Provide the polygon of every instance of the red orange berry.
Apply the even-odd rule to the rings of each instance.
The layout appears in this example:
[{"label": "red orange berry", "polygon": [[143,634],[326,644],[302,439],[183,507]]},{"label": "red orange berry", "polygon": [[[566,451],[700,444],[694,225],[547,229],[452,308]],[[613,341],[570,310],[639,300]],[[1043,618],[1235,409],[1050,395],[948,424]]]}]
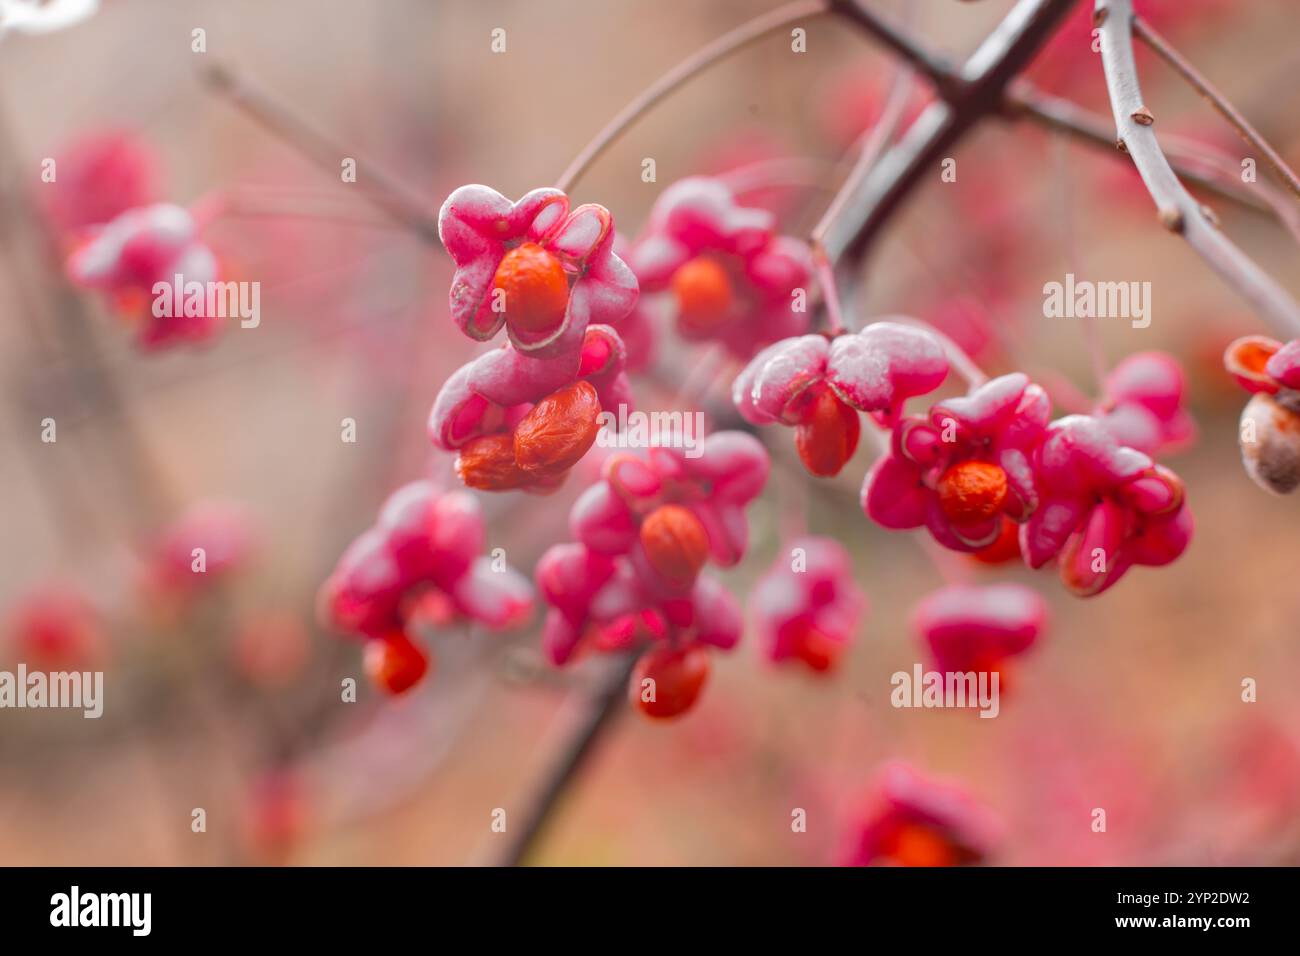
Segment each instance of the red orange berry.
[{"label": "red orange berry", "polygon": [[567,276],[559,259],[536,243],[526,242],[508,251],[499,263],[493,281],[493,290],[503,290],[506,320],[515,329],[531,333],[544,333],[558,326],[562,321],[568,304],[569,292]]},{"label": "red orange berry", "polygon": [[860,435],[860,420],[856,410],[842,402],[830,388],[818,385],[816,392],[808,401],[803,421],[796,429],[796,446],[799,456],[810,473],[817,476],[830,477],[838,474],[856,449]]},{"label": "red orange berry", "polygon": [[630,689],[634,705],[646,716],[655,719],[670,719],[685,713],[695,704],[708,677],[711,666],[708,652],[701,646],[682,648],[664,647],[647,652],[637,663]]},{"label": "red orange berry", "polygon": [[974,525],[992,518],[1001,512],[1009,492],[1006,473],[996,464],[975,460],[968,460],[957,463],[946,470],[938,482],[937,491],[942,509],[946,517],[955,524],[961,526]]},{"label": "red orange berry", "polygon": [[389,694],[396,695],[402,694],[420,682],[429,670],[430,662],[426,653],[403,632],[394,632],[381,638],[371,639],[366,643],[364,655],[364,666],[367,675],[375,686]]},{"label": "red orange berry", "polygon": [[686,331],[700,333],[711,331],[727,319],[734,301],[734,294],[729,276],[723,265],[713,259],[701,257],[685,263],[672,276],[672,290],[677,301],[679,321]]},{"label": "red orange berry", "polygon": [[709,538],[706,530],[696,515],[682,505],[668,504],[655,509],[640,523],[640,540],[650,564],[664,579],[673,584],[685,586],[691,583],[707,561],[709,550]]}]

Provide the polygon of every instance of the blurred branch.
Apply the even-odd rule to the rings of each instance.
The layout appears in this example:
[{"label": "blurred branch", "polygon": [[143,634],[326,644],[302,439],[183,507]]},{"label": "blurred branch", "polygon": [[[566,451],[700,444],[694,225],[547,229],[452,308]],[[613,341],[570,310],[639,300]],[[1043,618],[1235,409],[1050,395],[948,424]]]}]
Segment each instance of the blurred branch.
[{"label": "blurred branch", "polygon": [[360,188],[361,194],[399,223],[408,227],[426,242],[438,244],[436,216],[428,209],[426,200],[380,164],[343,145],[301,119],[293,109],[244,77],[237,75],[231,66],[218,62],[203,69],[199,75],[212,90],[224,96],[255,121],[333,175],[339,175],[343,158],[354,159],[359,173],[375,185],[373,189]]},{"label": "blurred branch", "polygon": [[670,93],[716,62],[760,39],[797,21],[829,12],[830,0],[797,0],[745,23],[711,42],[674,67],[645,89],[622,109],[580,152],[556,180],[555,187],[567,192],[592,163],[629,127],[642,115]]},{"label": "blurred branch", "polygon": [[[893,214],[923,178],[982,118],[1001,111],[1007,85],[1028,63],[1077,0],[1021,0],[955,75],[935,85],[943,99],[931,105],[861,182],[855,184],[843,201],[841,214],[826,232],[823,245],[833,262],[844,257],[860,260]],[[833,9],[881,40],[877,19],[869,15],[862,0],[846,0],[835,4]],[[916,44],[896,33],[889,33],[891,48],[904,48],[908,59],[925,72],[935,68],[933,59]]]},{"label": "blurred branch", "polygon": [[1156,31],[1140,17],[1132,15],[1132,32],[1160,56],[1232,125],[1244,141],[1262,154],[1292,193],[1300,198],[1300,181],[1282,158],[1252,125],[1206,78]]},{"label": "blurred branch", "polygon": [[523,823],[513,822],[507,832],[509,842],[499,858],[500,865],[514,866],[525,862],[535,847],[562,796],[588,759],[599,737],[626,708],[627,686],[637,659],[637,654],[632,652],[609,662],[607,671],[592,693],[576,703],[574,714],[564,718],[554,734],[557,742],[548,748],[542,763],[544,774],[536,783],[523,814]]},{"label": "blurred branch", "polygon": [[[1007,92],[1004,112],[1007,118],[1028,120],[1046,128],[1064,133],[1082,142],[1094,145],[1121,159],[1124,155],[1116,149],[1113,126],[1107,118],[1082,108],[1069,100],[1046,93],[1027,83],[1016,83]],[[1195,170],[1191,162],[1170,157],[1170,163],[1182,178],[1220,197],[1261,212],[1278,212],[1271,203],[1258,197],[1234,181]]]},{"label": "blurred branch", "polygon": [[1300,305],[1247,255],[1221,233],[1211,211],[1194,200],[1178,178],[1156,139],[1153,127],[1155,119],[1143,101],[1133,54],[1131,27],[1134,18],[1131,0],[1097,0],[1094,17],[1100,31],[1102,60],[1120,146],[1131,155],[1166,228],[1181,235],[1217,274],[1243,297],[1285,340],[1300,335]]}]

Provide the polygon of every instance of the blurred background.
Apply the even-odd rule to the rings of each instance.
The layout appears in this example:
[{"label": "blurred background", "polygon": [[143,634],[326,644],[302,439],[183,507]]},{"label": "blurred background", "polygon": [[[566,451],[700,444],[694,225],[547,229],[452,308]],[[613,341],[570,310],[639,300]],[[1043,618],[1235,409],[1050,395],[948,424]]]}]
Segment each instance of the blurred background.
[{"label": "blurred background", "polygon": [[[600,660],[553,672],[540,659],[537,622],[504,636],[459,629],[433,635],[436,674],[396,701],[361,683],[357,704],[339,702],[340,679],[361,674],[359,645],[321,629],[313,612],[318,586],[393,488],[417,477],[448,479],[452,458],[430,447],[423,424],[440,383],[478,350],[447,318],[448,261],[439,246],[392,222],[357,194],[377,162],[421,196],[431,215],[456,185],[481,181],[512,197],[551,182],[611,115],[690,51],[777,4],[760,0],[547,0],[540,2],[277,0],[106,0],[94,17],[60,32],[0,38],[0,350],[4,386],[0,424],[0,670],[31,658],[31,614],[75,619],[76,656],[106,671],[104,718],[51,710],[0,711],[0,862],[8,864],[459,864],[494,860],[493,810],[521,808],[583,707]],[[960,577],[1026,582],[1051,603],[1051,625],[995,719],[889,706],[890,675],[922,659],[907,615],[943,579],[911,534],[885,532],[862,517],[856,492],[875,451],[868,440],[836,480],[811,480],[799,470],[787,433],[767,437],[778,466],[752,514],[751,552],[723,578],[742,598],[776,558],[791,521],[846,545],[871,607],[845,663],[828,677],[771,666],[750,639],[716,659],[709,688],[691,715],[667,725],[621,715],[559,806],[532,861],[550,864],[832,864],[882,762],[895,757],[959,783],[1000,818],[1006,831],[991,862],[1014,864],[1300,863],[1300,610],[1298,502],[1263,494],[1240,468],[1235,423],[1245,398],[1221,370],[1225,343],[1265,328],[1180,239],[1164,231],[1126,158],[1019,122],[992,120],[960,147],[957,182],[923,185],[858,269],[850,315],[916,314],[945,329],[993,375],[1020,368],[1045,383],[1060,413],[1089,408],[1098,392],[1079,320],[1043,318],[1043,283],[1077,277],[1152,283],[1151,327],[1099,321],[1107,362],[1155,348],[1181,360],[1199,438],[1167,461],[1184,478],[1198,530],[1188,553],[1170,568],[1136,570],[1098,600],[1076,600],[1049,573],[956,560]],[[659,192],[680,177],[793,157],[814,175],[755,192],[792,235],[806,235],[843,177],[850,146],[876,118],[895,69],[857,29],[828,16],[809,17],[804,55],[780,31],[717,65],[644,115],[575,186],[573,199],[608,206],[621,233],[635,236]],[[228,326],[206,347],[141,352],[121,308],[62,279],[71,231],[41,162],[55,157],[64,185],[88,138],[125,136],[149,156],[152,197],[192,207],[216,195],[237,198],[204,232],[229,275],[262,283],[260,327]],[[1287,0],[1169,4],[1160,26],[1293,163],[1300,162],[1300,9]],[[217,62],[358,157],[358,186],[345,185],[217,93],[201,72]],[[490,541],[527,573],[546,546],[568,538],[565,516],[580,481],[551,497],[483,496]],[[1244,146],[1160,61],[1139,61],[1157,127],[1239,161]],[[1074,20],[1029,72],[1045,88],[1108,115],[1100,62]],[[1012,6],[1005,0],[908,3],[913,31],[954,56],[967,55]],[[1230,236],[1298,296],[1297,245],[1270,215],[1207,196]],[[188,521],[220,530],[224,558],[199,588],[168,572]],[[667,339],[636,386],[646,408],[661,403],[702,355]],[[736,366],[713,375],[711,401],[725,403]],[[1107,833],[1091,832],[1091,808],[1108,808]],[[791,832],[794,807],[808,811],[807,833]],[[357,442],[340,441],[342,419],[356,420]],[[1258,702],[1242,702],[1245,677],[1258,681]],[[206,810],[206,833],[191,832],[192,809]],[[506,52],[491,52],[492,29],[506,30]],[[57,421],[57,442],[40,440],[45,418]],[[643,158],[656,159],[656,182],[642,181]]]}]

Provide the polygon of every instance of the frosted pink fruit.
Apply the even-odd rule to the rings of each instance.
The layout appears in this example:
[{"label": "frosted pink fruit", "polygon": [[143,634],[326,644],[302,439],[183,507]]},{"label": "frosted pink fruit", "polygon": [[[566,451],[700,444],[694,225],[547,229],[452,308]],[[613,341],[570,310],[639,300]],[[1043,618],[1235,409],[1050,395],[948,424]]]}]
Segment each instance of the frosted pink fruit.
[{"label": "frosted pink fruit", "polygon": [[[602,476],[575,501],[570,513],[570,529],[576,539],[597,553],[629,556],[641,576],[642,586],[663,596],[687,592],[703,556],[724,567],[738,563],[748,546],[748,523],[744,509],[763,489],[771,465],[767,451],[757,439],[743,432],[725,431],[710,435],[699,445],[699,457],[688,457],[684,448],[654,447],[645,455],[622,453],[610,456],[603,465]],[[670,572],[681,569],[680,580]],[[703,554],[694,552],[702,544]]]},{"label": "frosted pink fruit", "polygon": [[1050,404],[1045,392],[1020,372],[990,380],[964,396],[935,403],[927,417],[909,416],[896,421],[889,453],[878,459],[864,480],[861,499],[865,513],[882,526],[893,529],[927,528],[939,543],[953,550],[972,552],[990,545],[1000,534],[1003,516],[1022,523],[1035,513],[1039,498],[1031,459],[1050,418]]},{"label": "frosted pink fruit", "polygon": [[748,358],[764,345],[805,332],[809,321],[806,292],[811,282],[812,264],[810,248],[801,240],[777,234],[775,218],[768,210],[740,205],[729,187],[718,179],[691,176],[667,187],[656,202],[647,227],[629,252],[629,263],[646,292],[671,292],[678,334],[691,341],[722,341],[737,357]]},{"label": "frosted pink fruit", "polygon": [[871,414],[884,426],[894,423],[905,400],[935,390],[947,377],[949,366],[941,345],[928,332],[886,320],[873,322],[859,332],[828,339],[817,334],[783,340],[761,351],[738,376],[733,387],[733,401],[743,417],[756,424],[778,423],[797,424],[798,398],[806,389],[824,381],[844,404]]},{"label": "frosted pink fruit", "polygon": [[579,348],[557,356],[541,357],[519,351],[511,342],[480,356],[460,368],[444,384],[436,397],[428,422],[428,435],[435,446],[452,452],[475,438],[495,433],[522,417],[535,402],[580,379],[592,383],[602,408],[616,412],[620,403],[632,410],[633,398],[625,370],[626,352],[621,337],[612,327],[592,324],[585,329]]},{"label": "frosted pink fruit", "polygon": [[452,318],[466,335],[481,342],[492,338],[504,326],[516,351],[538,357],[555,357],[577,350],[590,323],[617,324],[635,305],[638,294],[637,278],[612,249],[615,237],[612,215],[604,207],[590,203],[570,210],[567,195],[553,188],[536,188],[515,202],[484,185],[465,185],[452,192],[439,211],[439,236],[456,266],[449,295]]},{"label": "frosted pink fruit", "polygon": [[1034,459],[1041,497],[1039,507],[1021,528],[1021,550],[1029,567],[1038,568],[1055,559],[1064,585],[1080,597],[1096,595],[1113,585],[1134,565],[1162,566],[1178,558],[1189,544],[1194,524],[1185,503],[1183,483],[1171,470],[1153,463],[1147,455],[1118,444],[1101,423],[1089,416],[1071,415],[1052,423]]},{"label": "frosted pink fruit", "polygon": [[815,672],[824,673],[834,668],[855,636],[867,608],[866,599],[854,581],[852,563],[848,552],[834,539],[822,537],[803,537],[791,541],[751,592],[749,610],[764,655],[773,662],[801,662]]},{"label": "frosted pink fruit", "polygon": [[913,630],[925,645],[937,671],[958,673],[1003,671],[1007,661],[1029,650],[1039,638],[1047,619],[1047,607],[1041,597],[1029,588],[1012,582],[986,586],[949,586],[931,593],[920,601],[912,615]]},{"label": "frosted pink fruit", "polygon": [[728,650],[738,644],[743,626],[739,604],[726,588],[705,574],[696,578],[687,592],[667,597],[644,588],[640,574],[628,556],[603,554],[577,542],[554,545],[539,560],[534,573],[538,592],[549,607],[543,627],[543,652],[556,666],[569,662],[581,647],[599,651],[626,651],[664,643],[680,648],[696,645]]},{"label": "frosted pink fruit", "polygon": [[[138,344],[147,350],[183,343],[203,343],[219,332],[221,318],[208,314],[206,293],[197,314],[185,315],[184,301],[176,308],[170,290],[179,274],[184,287],[193,282],[204,286],[219,278],[219,262],[209,246],[199,237],[198,224],[188,210],[174,204],[157,204],[128,210],[94,232],[71,253],[66,266],[69,279],[76,285],[105,292],[119,310],[139,320]],[[155,291],[156,283],[165,283],[169,290],[162,299]]]},{"label": "frosted pink fruit", "polygon": [[1185,388],[1183,371],[1175,358],[1163,352],[1148,351],[1129,355],[1114,367],[1105,380],[1102,401],[1094,414],[1119,443],[1153,456],[1176,451],[1193,441],[1197,432],[1195,422],[1184,408]]},{"label": "frosted pink fruit", "polygon": [[1001,837],[1001,825],[962,788],[952,783],[931,779],[902,762],[890,762],[881,771],[841,855],[843,864],[851,866],[885,865],[923,867],[979,864],[985,862]]},{"label": "frosted pink fruit", "polygon": [[416,481],[396,490],[381,508],[378,521],[347,548],[321,591],[321,613],[335,629],[375,639],[407,630],[413,613],[433,614],[440,624],[455,619],[468,619],[493,629],[515,626],[531,614],[532,594],[526,578],[507,566],[493,567],[493,560],[480,555],[486,545],[483,518],[476,499],[467,491],[439,492],[430,481]]},{"label": "frosted pink fruit", "polygon": [[51,221],[65,235],[75,235],[85,228],[106,223],[130,209],[148,205],[157,199],[158,164],[155,152],[139,137],[124,130],[105,130],[80,137],[55,154],[58,165],[56,181],[43,187],[38,194]]}]

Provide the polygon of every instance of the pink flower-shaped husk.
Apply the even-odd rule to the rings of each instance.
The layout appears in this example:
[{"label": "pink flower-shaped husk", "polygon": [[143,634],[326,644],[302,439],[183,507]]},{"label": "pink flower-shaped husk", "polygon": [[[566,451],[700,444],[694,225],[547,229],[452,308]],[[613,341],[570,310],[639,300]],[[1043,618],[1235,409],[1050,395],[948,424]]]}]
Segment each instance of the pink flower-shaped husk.
[{"label": "pink flower-shaped husk", "polygon": [[606,325],[591,325],[584,331],[582,348],[570,353],[546,359],[519,352],[511,343],[481,355],[460,368],[446,381],[436,397],[428,423],[428,433],[434,445],[445,450],[454,451],[475,438],[497,431],[518,407],[534,404],[548,395],[582,378],[594,386],[602,409],[616,410],[621,403],[633,409],[633,398],[625,370],[626,351],[618,333]]},{"label": "pink flower-shaped husk", "polygon": [[884,765],[873,789],[872,803],[846,854],[846,865],[864,866],[883,861],[894,836],[902,827],[919,825],[933,831],[951,846],[958,863],[979,863],[986,859],[1001,838],[1003,828],[988,811],[973,800],[965,790],[955,784],[928,778],[906,764],[894,761]]},{"label": "pink flower-shaped husk", "polygon": [[590,323],[615,324],[632,310],[639,294],[636,276],[612,250],[615,238],[612,216],[602,205],[586,204],[570,211],[568,197],[554,188],[535,189],[516,202],[483,185],[467,185],[454,190],[439,212],[439,235],[456,267],[449,295],[451,316],[463,333],[481,342],[493,338],[506,322],[505,314],[493,310],[491,291],[498,267],[509,250],[524,242],[533,242],[555,255],[574,278],[563,318],[557,327],[528,335],[508,326],[509,341],[520,352],[550,359],[571,352],[582,343],[584,333]]},{"label": "pink flower-shaped husk", "polygon": [[[203,285],[219,279],[219,264],[212,250],[199,238],[197,222],[188,210],[173,204],[158,204],[128,210],[94,232],[69,257],[65,270],[75,285],[106,291],[119,301],[137,307],[155,302],[154,284],[162,282],[172,287],[178,274],[184,286],[194,281]],[[207,295],[203,297],[205,308],[198,315],[174,314],[153,315],[152,307],[143,317],[137,343],[143,348],[153,349],[180,342],[204,342],[219,331],[219,317],[206,314]],[[170,290],[164,304],[172,306]]]},{"label": "pink flower-shaped husk", "polygon": [[679,645],[698,643],[726,650],[735,646],[741,636],[742,622],[739,605],[727,589],[709,576],[699,576],[687,594],[662,600],[647,591],[642,582],[642,575],[626,555],[613,556],[596,552],[579,542],[554,545],[539,559],[535,572],[536,587],[549,608],[543,627],[542,644],[545,655],[557,667],[570,661],[584,639],[600,636],[608,641],[612,635],[624,635],[620,645],[646,640],[670,639]]},{"label": "pink flower-shaped husk", "polygon": [[1042,497],[1041,506],[1021,528],[1021,551],[1030,567],[1039,567],[1056,558],[1063,583],[1079,596],[1095,596],[1115,584],[1132,565],[1164,565],[1178,558],[1189,543],[1193,528],[1191,514],[1185,505],[1183,484],[1173,472],[1152,462],[1147,455],[1119,445],[1100,422],[1091,416],[1071,415],[1052,423],[1035,459]]},{"label": "pink flower-shaped husk", "polygon": [[358,537],[343,554],[321,593],[322,613],[335,628],[367,637],[380,637],[403,628],[408,607],[432,588],[445,597],[461,616],[495,630],[515,626],[532,612],[531,588],[527,579],[505,564],[481,555],[486,543],[484,521],[475,496],[465,491],[439,492],[430,481],[416,481],[396,490],[383,505],[375,526]]},{"label": "pink flower-shaped husk", "polygon": [[646,230],[629,252],[629,264],[646,292],[667,290],[678,270],[701,255],[726,260],[732,281],[741,287],[740,300],[722,323],[697,333],[679,327],[679,334],[721,341],[736,355],[747,358],[764,345],[806,331],[809,312],[794,308],[793,292],[810,286],[813,261],[808,243],[792,237],[775,235],[775,219],[770,211],[740,205],[728,185],[710,177],[688,177],[667,187],[656,202]]},{"label": "pink flower-shaped husk", "polygon": [[1183,373],[1176,359],[1165,353],[1152,351],[1132,354],[1115,366],[1104,382],[1105,400],[1097,415],[1118,443],[1150,455],[1176,451],[1190,443],[1196,435],[1195,422],[1183,407],[1185,387]]},{"label": "pink flower-shaped husk", "polygon": [[613,455],[605,462],[603,477],[579,497],[570,513],[570,528],[575,537],[594,550],[610,554],[629,554],[637,543],[641,519],[661,504],[674,503],[687,507],[698,518],[708,534],[711,559],[722,567],[738,563],[748,544],[748,523],[743,509],[763,489],[771,463],[765,448],[752,436],[742,432],[723,431],[709,436],[700,444],[700,457],[687,457],[681,448],[653,448],[644,458],[631,454]]},{"label": "pink flower-shaped husk", "polygon": [[720,180],[704,177],[688,177],[674,183],[664,190],[654,205],[645,236],[632,248],[629,263],[647,291],[658,291],[667,287],[677,269],[696,256],[707,251],[723,252],[745,258],[766,247],[774,237],[775,218],[769,211],[737,205],[731,190]]},{"label": "pink flower-shaped husk", "polygon": [[1038,638],[1047,618],[1047,606],[1038,594],[1023,585],[1005,583],[986,586],[950,586],[928,594],[917,606],[912,615],[913,629],[928,648],[938,669],[945,672],[965,672],[997,667],[1000,661],[1027,651]]},{"label": "pink flower-shaped husk", "polygon": [[[802,657],[815,667],[829,667],[832,663],[823,644],[840,650],[851,642],[866,610],[866,599],[854,581],[852,563],[847,551],[834,539],[822,537],[804,537],[791,541],[751,593],[749,608],[765,656],[774,663]],[[811,636],[815,646],[807,646]]]},{"label": "pink flower-shaped husk", "polygon": [[[893,529],[927,527],[938,542],[953,550],[972,552],[990,544],[1000,534],[1002,513],[1016,521],[1025,521],[1038,507],[1039,497],[1031,458],[1050,417],[1050,404],[1044,391],[1019,372],[990,380],[964,396],[934,404],[927,419],[913,416],[899,419],[894,427],[890,452],[878,459],[867,475],[862,488],[861,503],[866,514],[882,526]],[[975,526],[955,527],[944,512],[935,485],[951,465],[976,459],[997,465],[1005,473],[1009,492],[1003,512]]]}]

